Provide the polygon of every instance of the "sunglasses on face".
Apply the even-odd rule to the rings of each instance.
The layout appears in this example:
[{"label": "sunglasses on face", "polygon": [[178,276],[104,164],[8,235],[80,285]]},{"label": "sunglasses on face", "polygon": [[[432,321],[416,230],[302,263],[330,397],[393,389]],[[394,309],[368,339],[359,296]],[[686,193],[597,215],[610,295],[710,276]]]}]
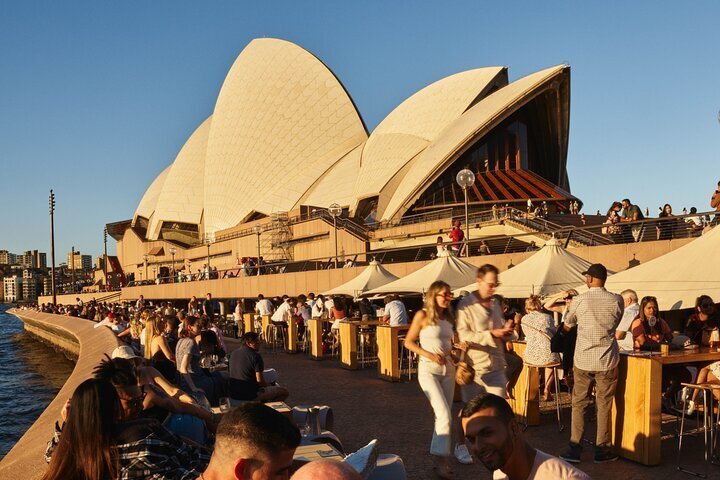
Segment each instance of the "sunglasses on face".
[{"label": "sunglasses on face", "polygon": [[129,399],[124,398],[120,397],[121,401],[131,406],[142,406],[145,398],[147,394],[143,389],[141,392],[140,396],[139,396]]},{"label": "sunglasses on face", "polygon": [[445,292],[443,293],[439,293],[435,296],[439,297],[450,298],[450,299],[453,298],[453,294],[450,292]]}]

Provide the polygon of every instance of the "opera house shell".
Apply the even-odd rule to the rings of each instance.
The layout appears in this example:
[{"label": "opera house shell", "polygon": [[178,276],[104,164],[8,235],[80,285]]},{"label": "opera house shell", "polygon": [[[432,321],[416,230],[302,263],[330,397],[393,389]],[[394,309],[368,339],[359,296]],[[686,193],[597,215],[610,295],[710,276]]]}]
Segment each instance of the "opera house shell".
[{"label": "opera house shell", "polygon": [[508,67],[487,67],[457,73],[425,87],[400,104],[369,134],[351,97],[327,66],[300,46],[278,39],[257,39],[250,42],[234,62],[222,86],[212,114],[194,131],[175,159],[150,185],[133,216],[132,226],[148,240],[159,240],[171,228],[202,238],[280,212],[289,212],[302,207],[326,208],[335,203],[344,208],[344,215],[359,222],[398,220],[404,216],[463,205],[463,194],[455,182],[456,173],[467,166],[477,174],[469,192],[471,209],[489,209],[492,204],[522,204],[529,198],[548,202],[553,209],[562,210],[572,200],[566,168],[569,120],[570,68],[566,64],[548,68],[508,83]]}]

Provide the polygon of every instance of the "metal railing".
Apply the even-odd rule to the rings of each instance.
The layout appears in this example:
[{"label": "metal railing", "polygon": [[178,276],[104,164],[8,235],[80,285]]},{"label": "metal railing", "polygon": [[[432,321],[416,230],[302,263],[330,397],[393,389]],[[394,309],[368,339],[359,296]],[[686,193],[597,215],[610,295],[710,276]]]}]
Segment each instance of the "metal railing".
[{"label": "metal railing", "polygon": [[[538,238],[555,238],[563,242],[566,247],[574,241],[582,245],[593,246],[699,237],[704,228],[711,223],[711,216],[716,212],[708,212],[661,218],[650,218],[633,222],[622,222],[616,225],[600,224],[578,227],[570,225],[560,225],[542,218],[527,217],[526,213],[516,209],[509,209],[502,218],[497,218],[497,222],[510,221],[515,225],[524,225],[528,231],[510,235],[487,236],[455,244],[448,242],[443,245],[450,248],[457,246],[459,250],[469,249],[470,256],[479,256],[482,243],[489,246],[490,254],[526,252],[540,249],[532,243]],[[353,259],[353,266],[364,266],[373,258],[383,263],[397,263],[432,260],[437,255],[437,246],[434,242],[420,245],[370,250],[345,254],[337,263],[341,266],[347,258]],[[131,282],[128,286],[137,286],[233,278],[257,275],[257,267],[235,266],[227,269],[195,273],[176,272],[173,276]],[[335,268],[335,260],[333,256],[289,262],[263,263],[260,267],[260,275],[268,275]],[[485,218],[486,212],[481,213],[478,218]],[[366,260],[356,262],[359,257]]]}]

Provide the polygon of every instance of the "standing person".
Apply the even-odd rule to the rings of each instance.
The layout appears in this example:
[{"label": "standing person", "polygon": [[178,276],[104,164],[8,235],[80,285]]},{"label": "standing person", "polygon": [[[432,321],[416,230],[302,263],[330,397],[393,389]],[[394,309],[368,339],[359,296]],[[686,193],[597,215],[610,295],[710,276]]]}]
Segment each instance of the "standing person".
[{"label": "standing person", "polygon": [[717,185],[717,189],[713,192],[710,203],[711,208],[715,209],[716,214],[712,222],[713,224],[717,224],[720,219],[720,180]]},{"label": "standing person", "polygon": [[594,459],[596,464],[617,460],[618,456],[610,451],[611,435],[611,409],[617,383],[619,356],[619,348],[614,335],[623,313],[624,305],[623,299],[618,295],[607,291],[604,286],[607,278],[607,270],[603,264],[592,264],[584,274],[589,290],[575,298],[565,315],[563,328],[568,331],[577,324],[577,340],[574,358],[574,379],[575,383],[572,394],[572,424],[569,450],[560,457],[572,463],[579,463],[581,459],[581,445],[585,424],[585,415],[592,402],[593,380],[595,384],[595,399],[597,414],[597,428]]},{"label": "standing person", "polygon": [[[556,313],[561,315],[560,322],[557,330],[561,336],[560,347],[557,351],[562,354],[563,380],[571,393],[574,384],[573,379],[573,364],[577,334],[577,325],[573,326],[568,332],[563,328],[564,318],[574,298],[578,296],[578,291],[572,288],[561,293],[560,298],[556,296],[547,301],[543,306],[545,310]],[[554,343],[551,342],[551,349]]]},{"label": "standing person", "polygon": [[452,242],[450,247],[451,251],[455,256],[459,256],[464,238],[465,235],[463,230],[461,228],[461,220],[456,220],[452,229],[448,235]]},{"label": "standing person", "polygon": [[514,330],[514,320],[504,321],[502,305],[492,296],[499,285],[499,270],[494,265],[486,264],[477,269],[477,282],[478,290],[464,297],[458,304],[456,324],[459,340],[468,344],[466,363],[475,369],[474,383],[462,386],[462,396],[464,401],[468,401],[484,390],[506,398],[507,379],[505,372],[506,363],[504,351],[505,347],[504,342],[513,338]]},{"label": "standing person", "polygon": [[238,333],[243,331],[244,327],[243,321],[243,317],[242,300],[237,298],[235,308],[233,313],[233,317],[235,324],[233,329],[234,333],[234,337],[237,339],[239,337]]},{"label": "standing person", "polygon": [[[621,204],[623,208],[621,216],[621,222],[634,222],[645,219],[640,208],[636,205],[632,204],[628,198],[622,200]],[[640,241],[640,235],[642,231],[642,225],[639,224],[630,225],[630,232],[633,240],[636,242]]]},{"label": "standing person", "polygon": [[324,305],[324,299],[323,295],[318,295],[316,299],[311,308],[311,318],[316,319],[320,319],[326,316],[326,311]]},{"label": "standing person", "polygon": [[202,305],[202,311],[204,315],[208,316],[211,320],[214,319],[215,308],[211,293],[207,293],[206,298]]},{"label": "standing person", "polygon": [[634,349],[632,332],[631,327],[634,319],[639,315],[640,308],[638,301],[637,293],[631,289],[626,289],[620,293],[624,303],[624,309],[622,318],[616,330],[615,336],[620,349],[626,351],[631,351]]},{"label": "standing person", "polygon": [[[450,357],[454,335],[454,321],[450,306],[453,296],[448,284],[441,281],[432,282],[425,295],[424,307],[416,313],[404,343],[405,347],[420,357],[418,369],[418,381],[433,409],[435,419],[430,451],[435,463],[434,470],[438,477],[446,480],[454,477],[448,461],[451,454],[451,431],[452,417],[451,413],[455,381],[455,367]],[[466,343],[462,347],[467,348]]]},{"label": "standing person", "polygon": [[509,405],[504,399],[492,394],[483,394],[471,400],[462,411],[462,425],[473,454],[489,471],[493,472],[493,480],[591,480],[588,475],[564,461],[534,448],[524,438],[522,432]]}]

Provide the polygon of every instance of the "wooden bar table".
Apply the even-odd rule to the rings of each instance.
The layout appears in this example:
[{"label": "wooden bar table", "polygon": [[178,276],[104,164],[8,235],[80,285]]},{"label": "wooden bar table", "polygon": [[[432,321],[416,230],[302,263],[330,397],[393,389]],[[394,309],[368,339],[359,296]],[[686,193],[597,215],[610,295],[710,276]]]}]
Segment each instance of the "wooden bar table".
[{"label": "wooden bar table", "polygon": [[286,344],[285,348],[287,353],[297,353],[297,347],[298,333],[297,324],[293,318],[290,318],[288,322],[287,334],[286,339]]},{"label": "wooden bar table", "polygon": [[261,334],[264,342],[267,342],[269,329],[269,326],[271,322],[271,316],[269,315],[262,315],[261,320]]},{"label": "wooden bar table", "polygon": [[358,369],[358,328],[365,326],[377,326],[382,323],[379,321],[360,321],[356,319],[341,321],[339,333],[341,353],[341,366],[347,369],[354,370]]},{"label": "wooden bar table", "polygon": [[308,320],[306,335],[309,335],[309,349],[311,358],[315,360],[322,360],[323,358],[322,338],[323,332],[323,320],[318,318],[312,318]]},{"label": "wooden bar table", "polygon": [[379,325],[377,328],[378,364],[378,374],[380,378],[388,381],[395,382],[400,381],[399,349],[399,334],[405,332],[409,329],[409,325],[399,326]]},{"label": "wooden bar table", "polygon": [[612,441],[617,453],[625,458],[647,465],[658,465],[661,461],[661,421],[662,369],[664,365],[707,363],[720,360],[720,352],[712,351],[706,346],[698,349],[672,351],[665,355],[658,352],[621,352],[619,366],[617,388],[612,413]]},{"label": "wooden bar table", "polygon": [[255,314],[253,313],[245,313],[243,314],[244,324],[244,333],[253,332],[255,332],[255,328],[254,324]]},{"label": "wooden bar table", "polygon": [[[523,361],[523,366],[518,379],[512,391],[514,399],[507,399],[516,416],[521,422],[531,426],[539,425],[540,421],[539,394],[539,372],[537,368],[528,369]],[[523,358],[526,346],[524,341],[513,342],[513,349],[517,355]],[[526,398],[526,391],[528,380],[530,384],[529,396]],[[526,402],[527,404],[527,418],[525,418],[526,412]]]}]

